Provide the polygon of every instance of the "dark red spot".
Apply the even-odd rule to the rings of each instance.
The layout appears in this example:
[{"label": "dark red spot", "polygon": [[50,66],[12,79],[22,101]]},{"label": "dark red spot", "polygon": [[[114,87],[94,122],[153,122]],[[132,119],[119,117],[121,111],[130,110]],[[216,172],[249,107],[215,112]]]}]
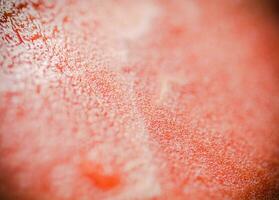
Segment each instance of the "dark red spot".
[{"label": "dark red spot", "polygon": [[56,64],[56,68],[61,74],[63,71],[63,66],[59,64]]},{"label": "dark red spot", "polygon": [[63,23],[65,23],[69,22],[69,17],[67,16],[66,15],[63,19]]},{"label": "dark red spot", "polygon": [[38,10],[43,7],[44,3],[43,5],[43,2],[40,0],[36,2],[32,2],[32,5],[34,9]]},{"label": "dark red spot", "polygon": [[114,188],[120,184],[120,175],[117,173],[111,173],[109,174],[105,173],[103,167],[99,164],[93,164],[93,163],[88,161],[84,161],[80,166],[81,171],[84,176],[85,176],[90,180],[93,185],[100,189],[105,190],[109,190]]},{"label": "dark red spot", "polygon": [[31,37],[31,40],[32,42],[42,37],[43,36],[39,33],[36,34]]},{"label": "dark red spot", "polygon": [[53,29],[52,35],[54,36],[55,34],[59,32],[58,27],[56,25]]},{"label": "dark red spot", "polygon": [[27,2],[22,2],[24,3],[20,3],[15,7],[19,10],[23,10],[22,9],[27,7],[28,6]]}]

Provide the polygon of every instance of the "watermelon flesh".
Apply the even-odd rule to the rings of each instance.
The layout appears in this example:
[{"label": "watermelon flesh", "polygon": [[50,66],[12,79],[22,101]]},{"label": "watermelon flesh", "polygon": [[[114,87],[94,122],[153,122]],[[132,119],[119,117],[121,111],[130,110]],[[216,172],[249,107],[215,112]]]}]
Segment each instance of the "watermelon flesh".
[{"label": "watermelon flesh", "polygon": [[216,199],[277,199],[279,194],[279,94],[278,75],[279,32],[277,19],[268,6],[257,1],[179,1],[155,0],[131,1],[127,0],[97,1],[78,1],[74,0],[52,1],[1,1],[0,87],[0,199],[37,200],[88,200],[111,199],[115,200]]}]

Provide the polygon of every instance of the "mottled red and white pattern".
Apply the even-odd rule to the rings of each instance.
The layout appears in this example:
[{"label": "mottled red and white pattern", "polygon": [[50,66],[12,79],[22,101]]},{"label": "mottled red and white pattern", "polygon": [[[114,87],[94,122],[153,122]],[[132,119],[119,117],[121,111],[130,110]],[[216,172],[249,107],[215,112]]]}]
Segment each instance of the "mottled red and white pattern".
[{"label": "mottled red and white pattern", "polygon": [[55,1],[39,0],[0,1],[0,193],[3,199],[21,200],[160,200],[253,199],[276,199],[279,194],[279,43],[279,27],[275,17],[257,1],[157,0],[103,0],[59,0]]}]

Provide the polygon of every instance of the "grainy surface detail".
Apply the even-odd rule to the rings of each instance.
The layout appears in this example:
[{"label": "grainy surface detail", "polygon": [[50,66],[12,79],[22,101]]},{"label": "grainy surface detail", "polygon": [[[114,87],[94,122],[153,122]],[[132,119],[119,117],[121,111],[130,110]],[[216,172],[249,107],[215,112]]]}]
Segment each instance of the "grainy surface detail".
[{"label": "grainy surface detail", "polygon": [[279,74],[279,38],[278,22],[261,7],[248,1],[158,0],[132,1],[128,0],[92,1],[63,0],[59,1],[36,0],[0,1],[0,196],[6,199],[17,200],[111,200],[242,199],[277,199],[279,194]]}]

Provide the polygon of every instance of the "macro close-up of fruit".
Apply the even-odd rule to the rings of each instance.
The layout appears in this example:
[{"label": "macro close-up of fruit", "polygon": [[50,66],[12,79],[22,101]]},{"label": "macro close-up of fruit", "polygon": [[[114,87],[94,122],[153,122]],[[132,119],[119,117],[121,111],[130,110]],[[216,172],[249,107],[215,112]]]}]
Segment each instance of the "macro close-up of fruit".
[{"label": "macro close-up of fruit", "polygon": [[0,0],[0,200],[233,200],[279,200],[279,16],[276,1],[250,0]]}]

